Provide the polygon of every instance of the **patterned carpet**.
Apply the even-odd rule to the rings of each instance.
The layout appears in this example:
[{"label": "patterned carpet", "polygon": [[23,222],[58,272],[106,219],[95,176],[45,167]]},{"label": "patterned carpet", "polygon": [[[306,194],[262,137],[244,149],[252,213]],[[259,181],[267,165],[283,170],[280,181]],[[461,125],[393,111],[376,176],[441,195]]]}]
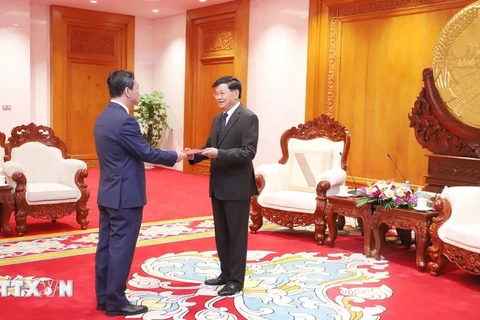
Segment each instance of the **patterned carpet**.
[{"label": "patterned carpet", "polygon": [[[388,262],[365,258],[363,254],[330,253],[325,255],[301,247],[305,237],[312,238],[311,228],[301,228],[293,231],[266,223],[258,234],[250,236],[248,259],[245,287],[242,293],[232,298],[218,297],[216,292],[219,288],[203,285],[204,279],[218,273],[219,263],[214,250],[201,250],[211,246],[213,234],[213,221],[209,216],[142,224],[136,251],[146,251],[147,258],[135,261],[127,295],[131,303],[149,306],[149,312],[133,318],[152,319],[355,319],[375,319],[387,309],[380,302],[390,298],[394,292],[382,280],[389,278]],[[32,263],[79,256],[86,256],[91,261],[98,241],[98,229],[85,230],[0,240],[0,264],[3,270],[15,268],[17,273],[0,274],[0,281],[17,280],[28,282],[38,280],[55,281],[55,267],[48,273],[28,274],[28,268],[17,269],[15,265],[28,262]],[[289,246],[278,245],[286,242],[275,236],[288,234],[301,235],[296,242],[288,241]],[[59,289],[38,290],[42,297],[54,296]],[[188,242],[192,250],[178,252],[178,243]],[[170,253],[155,256],[159,245]],[[341,233],[359,235],[358,231],[351,227]],[[270,248],[276,248],[275,243],[278,247],[275,251],[258,249],[266,245]],[[7,294],[12,297],[15,291],[10,287]],[[27,294],[29,288],[27,284],[23,289],[23,295]],[[308,240],[309,249],[318,247]],[[75,286],[75,296],[82,295]],[[81,280],[72,275],[75,284]]]}]

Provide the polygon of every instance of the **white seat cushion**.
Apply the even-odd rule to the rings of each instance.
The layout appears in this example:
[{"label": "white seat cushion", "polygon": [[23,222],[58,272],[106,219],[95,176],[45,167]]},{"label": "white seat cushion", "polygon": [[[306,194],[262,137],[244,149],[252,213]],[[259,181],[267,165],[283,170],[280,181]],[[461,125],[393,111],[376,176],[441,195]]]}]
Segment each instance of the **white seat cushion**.
[{"label": "white seat cushion", "polygon": [[78,190],[66,185],[57,183],[27,183],[27,193],[26,197],[28,202],[40,202],[44,201],[65,200],[71,199],[74,201],[78,196]]},{"label": "white seat cushion", "polygon": [[262,205],[269,207],[280,208],[288,211],[307,212],[313,214],[316,208],[316,194],[311,192],[291,191],[284,190],[266,194],[262,196]]},{"label": "white seat cushion", "polygon": [[480,249],[480,223],[476,223],[474,224],[468,224],[454,225],[446,228],[445,233],[446,238],[456,243],[476,249],[477,253]]}]

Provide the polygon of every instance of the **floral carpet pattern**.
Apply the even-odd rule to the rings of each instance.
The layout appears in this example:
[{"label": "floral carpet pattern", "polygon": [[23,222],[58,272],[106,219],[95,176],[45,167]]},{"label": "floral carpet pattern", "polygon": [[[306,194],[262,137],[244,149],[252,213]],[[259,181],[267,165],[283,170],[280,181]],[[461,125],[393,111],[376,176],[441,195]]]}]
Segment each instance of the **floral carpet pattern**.
[{"label": "floral carpet pattern", "polygon": [[[246,279],[243,291],[232,297],[218,297],[217,292],[221,287],[203,285],[204,279],[218,273],[219,262],[215,251],[193,251],[165,254],[161,256],[148,258],[142,263],[140,272],[135,273],[129,281],[127,296],[133,304],[148,306],[149,310],[146,314],[130,317],[148,320],[159,319],[233,320],[240,319],[257,320],[290,319],[295,320],[334,319],[378,319],[387,310],[381,303],[393,295],[392,289],[385,284],[384,280],[390,278],[388,260],[377,261],[362,254],[331,253],[326,255],[315,252],[296,252],[289,248],[282,248],[280,252],[253,250],[248,251]],[[98,229],[0,239],[0,266],[11,265],[31,261],[39,261],[94,253],[98,242]],[[155,222],[143,224],[139,235],[137,247],[182,241],[214,237],[213,220],[209,217],[194,218]],[[0,280],[38,280],[35,275],[17,274],[16,279],[0,274]],[[267,221],[262,228],[274,231],[286,230]],[[355,228],[348,228],[340,233],[360,234]]]},{"label": "floral carpet pattern", "polygon": [[[83,231],[76,231],[26,237],[8,238],[0,240],[0,265],[5,265],[14,264],[19,262],[32,261],[91,253],[95,252],[98,241],[98,229],[92,229]],[[213,220],[205,217],[185,219],[142,224],[138,239],[137,246],[142,246],[168,242],[179,241],[194,234],[196,238],[213,236]]]},{"label": "floral carpet pattern", "polygon": [[145,275],[135,274],[129,282],[130,286],[139,290],[128,290],[127,297],[134,303],[148,306],[149,311],[140,317],[147,320],[160,319],[237,319],[229,310],[233,308],[246,319],[300,319],[304,320],[327,319],[377,319],[386,309],[378,303],[393,296],[393,291],[381,281],[390,276],[386,269],[389,263],[368,258],[361,254],[330,254],[325,257],[313,252],[304,252],[283,254],[267,251],[249,251],[245,287],[242,294],[237,294],[233,299],[216,296],[217,287],[207,286],[203,284],[205,278],[219,271],[219,263],[214,251],[188,252],[180,254],[168,254],[146,260],[141,267]]}]

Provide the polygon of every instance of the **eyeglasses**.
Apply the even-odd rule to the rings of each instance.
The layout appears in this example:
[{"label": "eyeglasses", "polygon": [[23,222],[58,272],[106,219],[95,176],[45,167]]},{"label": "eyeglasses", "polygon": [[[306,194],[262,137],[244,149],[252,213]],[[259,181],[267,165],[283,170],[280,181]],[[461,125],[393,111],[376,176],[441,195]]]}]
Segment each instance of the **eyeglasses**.
[{"label": "eyeglasses", "polygon": [[214,98],[220,97],[223,98],[227,95],[228,92],[231,92],[231,90],[230,90],[226,92],[217,92],[213,93]]}]

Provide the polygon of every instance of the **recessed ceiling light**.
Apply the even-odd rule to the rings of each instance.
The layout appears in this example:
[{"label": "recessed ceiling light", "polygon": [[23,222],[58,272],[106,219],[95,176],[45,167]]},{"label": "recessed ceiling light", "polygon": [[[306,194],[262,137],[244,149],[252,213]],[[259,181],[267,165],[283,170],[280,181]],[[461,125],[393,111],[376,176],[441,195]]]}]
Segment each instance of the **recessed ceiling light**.
[{"label": "recessed ceiling light", "polygon": [[206,2],[206,0],[198,0],[201,2]]},{"label": "recessed ceiling light", "polygon": [[160,11],[158,9],[154,9],[152,10],[154,13],[158,13]]},{"label": "recessed ceiling light", "polygon": [[97,3],[97,0],[90,0],[90,2],[94,4]]}]

